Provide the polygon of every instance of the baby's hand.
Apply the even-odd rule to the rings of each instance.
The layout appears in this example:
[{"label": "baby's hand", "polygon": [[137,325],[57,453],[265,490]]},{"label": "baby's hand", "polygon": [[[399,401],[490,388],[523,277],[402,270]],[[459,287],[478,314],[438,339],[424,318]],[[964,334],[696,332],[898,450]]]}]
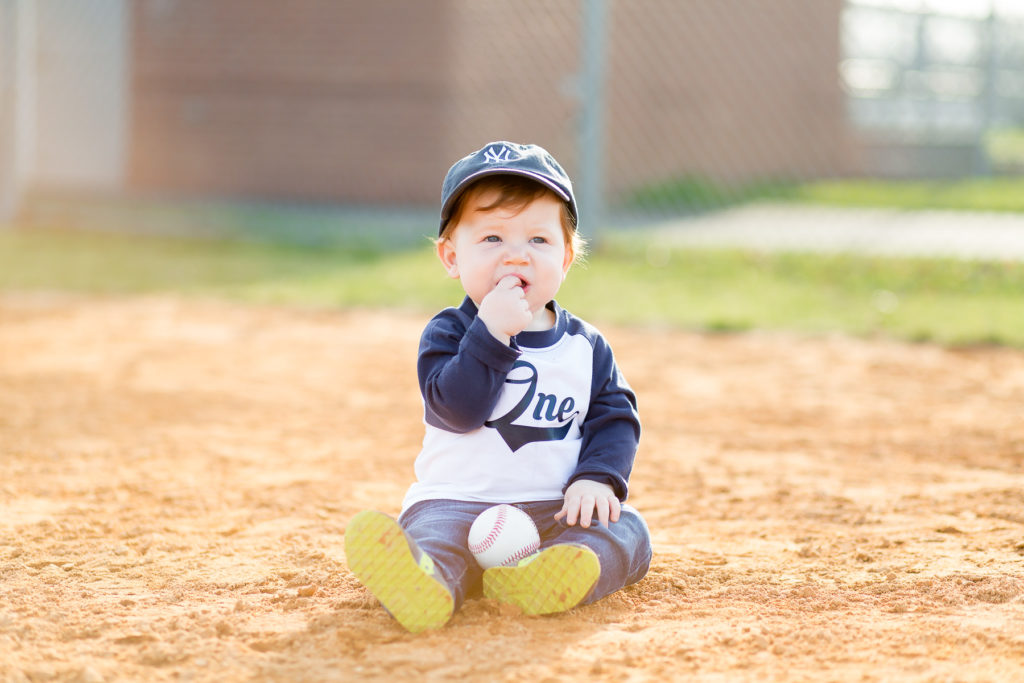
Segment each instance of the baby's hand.
[{"label": "baby's hand", "polygon": [[568,525],[575,525],[578,519],[582,528],[589,528],[595,508],[599,522],[607,527],[610,522],[615,522],[619,520],[621,508],[620,503],[611,486],[591,480],[580,479],[573,482],[565,491],[563,508],[554,516],[556,520],[565,517]]},{"label": "baby's hand", "polygon": [[519,278],[510,275],[502,278],[491,292],[484,297],[479,306],[478,315],[492,335],[507,345],[511,338],[527,327],[533,318]]}]

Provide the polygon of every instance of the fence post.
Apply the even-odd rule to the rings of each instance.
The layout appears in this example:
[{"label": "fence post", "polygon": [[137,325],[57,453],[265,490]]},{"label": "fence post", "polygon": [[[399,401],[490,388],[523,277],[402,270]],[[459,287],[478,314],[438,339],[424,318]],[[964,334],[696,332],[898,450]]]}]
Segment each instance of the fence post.
[{"label": "fence post", "polygon": [[997,39],[998,25],[996,11],[993,5],[981,29],[984,33],[982,42],[986,47],[983,83],[980,106],[980,119],[975,154],[975,173],[979,175],[991,175],[992,167],[987,150],[986,139],[989,132],[996,120],[997,108],[997,82],[999,62]]},{"label": "fence post", "polygon": [[580,82],[581,106],[578,137],[578,187],[577,194],[581,229],[596,241],[605,219],[604,176],[605,127],[604,123],[608,12],[610,0],[583,0],[583,8],[581,46],[581,75]]}]

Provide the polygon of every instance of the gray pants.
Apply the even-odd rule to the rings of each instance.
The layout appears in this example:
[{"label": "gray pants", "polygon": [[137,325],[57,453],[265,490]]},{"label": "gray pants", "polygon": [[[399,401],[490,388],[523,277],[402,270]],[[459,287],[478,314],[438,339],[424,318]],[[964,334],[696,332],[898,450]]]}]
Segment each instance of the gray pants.
[{"label": "gray pants", "polygon": [[[644,520],[634,508],[623,503],[619,520],[604,527],[595,518],[589,528],[567,525],[564,519],[556,521],[553,516],[562,508],[563,500],[554,500],[513,504],[530,516],[538,528],[542,549],[557,544],[581,544],[596,553],[602,569],[598,581],[582,602],[590,603],[642,579],[648,571],[652,554],[650,535]],[[480,593],[482,571],[468,548],[468,532],[479,513],[495,504],[449,500],[426,500],[414,504],[400,516],[399,522],[407,534],[434,562],[436,568],[454,596],[456,609],[468,597]]]}]

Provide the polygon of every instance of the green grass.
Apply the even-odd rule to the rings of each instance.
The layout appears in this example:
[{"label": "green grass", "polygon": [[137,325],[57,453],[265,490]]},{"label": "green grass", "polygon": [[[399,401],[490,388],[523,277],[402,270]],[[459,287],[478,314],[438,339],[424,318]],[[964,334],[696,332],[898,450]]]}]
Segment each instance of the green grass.
[{"label": "green grass", "polygon": [[735,184],[715,183],[702,178],[688,177],[651,185],[637,190],[625,200],[626,208],[661,211],[707,211],[757,201],[788,202],[863,208],[890,208],[906,210],[944,210],[1024,212],[1024,175],[956,180],[938,180],[900,181],[847,179],[801,183],[764,181]]},{"label": "green grass", "polygon": [[652,184],[637,189],[624,199],[625,208],[646,211],[709,211],[757,200],[783,200],[792,199],[799,188],[798,184],[782,181],[764,181],[729,184],[716,182],[700,176],[686,176]]},{"label": "green grass", "polygon": [[[996,343],[1024,347],[1024,317],[1020,313],[1020,296],[1024,289],[1024,264],[795,254],[762,254],[731,250],[649,250],[639,238],[611,235],[585,264],[573,268],[558,297],[563,305],[596,323],[673,327],[714,332],[759,329],[890,337],[955,345]],[[290,246],[111,235],[0,230],[0,291],[60,291],[99,294],[171,293],[248,302],[320,307],[400,307],[429,313],[462,300],[459,284],[446,277],[429,246],[401,251]]]},{"label": "green grass", "polygon": [[790,190],[786,198],[791,200],[848,207],[884,207],[908,210],[948,210],[1024,212],[1024,177],[996,177],[953,181],[901,181],[855,180],[825,181],[805,184]]},{"label": "green grass", "polygon": [[457,290],[457,283],[448,283],[433,267],[425,250],[387,251],[362,247],[350,250],[339,246],[302,246],[274,243],[135,236],[88,232],[0,231],[0,289],[9,291],[50,290],[102,294],[178,293],[187,296],[220,297],[238,301],[325,306],[432,306]]},{"label": "green grass", "polygon": [[862,336],[883,335],[901,339],[957,345],[987,343],[1024,346],[1024,316],[1020,316],[1020,292],[1024,290],[1024,264],[970,262],[953,260],[887,259],[849,255],[763,254],[731,250],[675,250],[652,255],[623,248],[605,250],[588,271],[575,272],[576,286],[566,285],[561,301],[583,314],[629,324],[668,324],[679,327],[725,331],[754,329],[791,330],[812,333],[838,332]]}]

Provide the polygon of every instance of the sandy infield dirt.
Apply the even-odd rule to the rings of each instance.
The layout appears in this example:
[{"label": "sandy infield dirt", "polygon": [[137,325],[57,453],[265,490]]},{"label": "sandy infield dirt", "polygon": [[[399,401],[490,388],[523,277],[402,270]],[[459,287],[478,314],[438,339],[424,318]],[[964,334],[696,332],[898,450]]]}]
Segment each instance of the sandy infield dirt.
[{"label": "sandy infield dirt", "polygon": [[397,513],[423,432],[414,368],[417,338],[429,315],[396,312],[297,310],[168,298],[93,298],[11,294],[0,296],[0,681],[393,681],[397,680],[1024,681],[1024,351],[992,348],[951,350],[927,345],[762,333],[722,336],[601,326],[638,395],[645,428],[630,495],[651,526],[656,555],[647,579],[598,603],[556,616],[528,617],[485,599],[471,600],[444,629],[416,636],[404,632],[350,575],[342,548],[346,522],[364,507]]}]

